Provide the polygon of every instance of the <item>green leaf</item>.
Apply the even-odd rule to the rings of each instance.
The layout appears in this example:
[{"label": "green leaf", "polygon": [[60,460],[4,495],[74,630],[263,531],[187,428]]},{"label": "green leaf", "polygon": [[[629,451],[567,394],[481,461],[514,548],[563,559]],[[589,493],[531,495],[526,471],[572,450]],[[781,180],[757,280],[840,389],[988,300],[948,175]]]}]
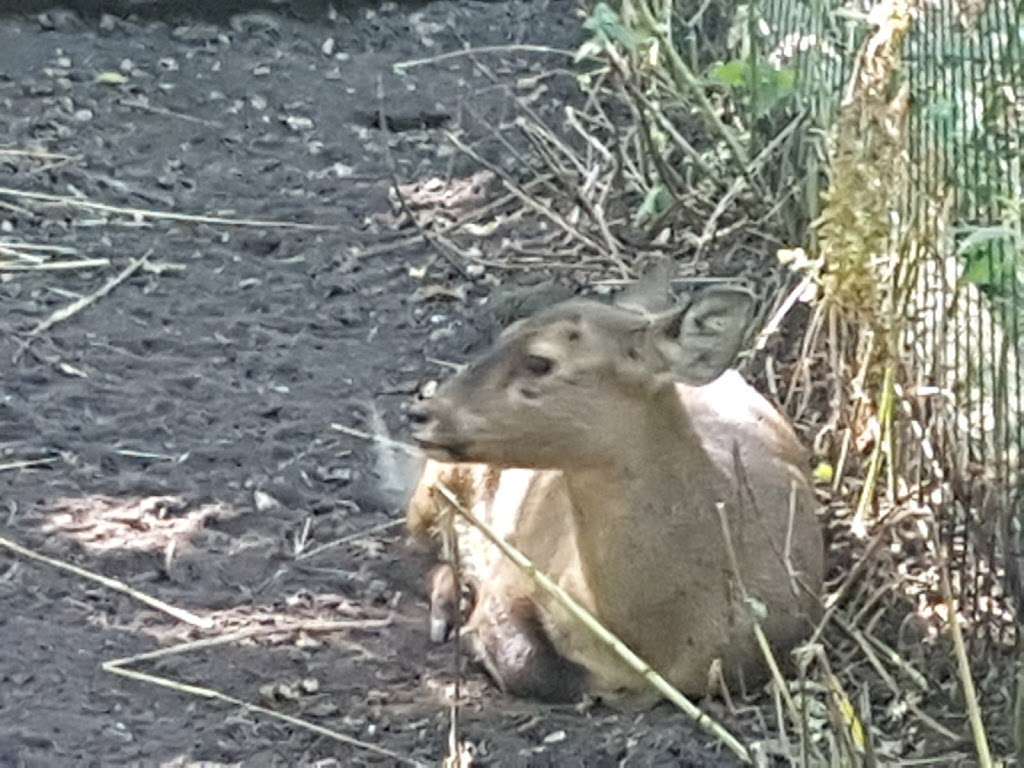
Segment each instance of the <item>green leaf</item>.
[{"label": "green leaf", "polygon": [[712,84],[722,85],[735,90],[742,90],[748,93],[757,117],[767,114],[794,91],[796,72],[792,68],[776,69],[765,62],[758,62],[752,67],[749,61],[744,59],[736,59],[714,66],[708,70],[708,81]]},{"label": "green leaf", "polygon": [[987,254],[975,254],[968,258],[962,277],[963,280],[980,287],[997,286],[1000,282],[999,277],[1002,272],[995,259],[990,259]]},{"label": "green leaf", "polygon": [[711,68],[709,74],[710,78],[714,83],[735,88],[743,87],[748,83],[747,73],[747,62],[739,60],[733,60]]},{"label": "green leaf", "polygon": [[970,234],[957,246],[957,255],[970,257],[974,252],[998,242],[1003,241],[1010,246],[1017,240],[1018,234],[1014,229],[1006,226],[988,226],[970,228]]},{"label": "green leaf", "polygon": [[1005,226],[968,227],[969,234],[958,244],[957,255],[965,259],[965,264],[962,279],[980,287],[999,288],[1004,286],[1008,277],[1012,276],[1014,263],[1020,258],[1020,235],[1016,229]]},{"label": "green leaf", "polygon": [[776,85],[786,96],[793,92],[796,82],[796,70],[793,68],[784,68],[775,71],[776,77]]},{"label": "green leaf", "polygon": [[637,39],[633,32],[623,26],[617,13],[606,2],[599,2],[582,26],[596,37],[611,41],[617,42],[628,50],[633,51],[637,45]]},{"label": "green leaf", "polygon": [[635,217],[637,223],[641,223],[655,217],[666,209],[669,203],[669,195],[667,190],[664,186],[659,184],[651,188],[647,193],[640,207],[637,211]]}]

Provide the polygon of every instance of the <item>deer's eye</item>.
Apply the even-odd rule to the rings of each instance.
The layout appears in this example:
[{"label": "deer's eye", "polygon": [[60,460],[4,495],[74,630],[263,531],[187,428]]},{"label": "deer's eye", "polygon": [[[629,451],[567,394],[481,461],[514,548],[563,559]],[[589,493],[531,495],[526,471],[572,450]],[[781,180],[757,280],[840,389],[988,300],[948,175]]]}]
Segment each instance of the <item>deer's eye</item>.
[{"label": "deer's eye", "polygon": [[538,377],[542,377],[547,375],[554,369],[554,361],[547,357],[532,354],[526,356],[524,363],[524,367],[527,372],[533,376]]}]

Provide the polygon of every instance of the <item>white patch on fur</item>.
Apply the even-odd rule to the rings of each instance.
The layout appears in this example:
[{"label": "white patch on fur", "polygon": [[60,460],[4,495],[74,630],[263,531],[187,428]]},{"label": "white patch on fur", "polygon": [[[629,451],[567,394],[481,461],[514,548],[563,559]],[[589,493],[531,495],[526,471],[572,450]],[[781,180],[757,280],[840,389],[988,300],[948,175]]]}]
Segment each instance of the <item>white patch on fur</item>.
[{"label": "white patch on fur", "polygon": [[502,470],[489,515],[491,519],[493,528],[503,539],[507,539],[515,530],[532,480],[536,470],[528,469],[514,468]]}]

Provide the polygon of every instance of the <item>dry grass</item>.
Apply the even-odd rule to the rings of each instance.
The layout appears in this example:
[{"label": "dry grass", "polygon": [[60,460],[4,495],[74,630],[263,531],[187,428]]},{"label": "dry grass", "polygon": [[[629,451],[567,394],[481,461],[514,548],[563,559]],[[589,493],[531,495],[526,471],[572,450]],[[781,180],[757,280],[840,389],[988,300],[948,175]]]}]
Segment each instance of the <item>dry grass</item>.
[{"label": "dry grass", "polygon": [[[905,338],[923,332],[907,319],[924,298],[919,294],[924,261],[941,251],[933,229],[893,228],[891,212],[906,208],[906,189],[891,180],[908,177],[907,92],[890,88],[909,23],[905,7],[874,17],[826,148],[830,183],[811,238],[819,247],[808,257],[784,249],[794,194],[779,191],[791,178],[777,173],[798,137],[805,138],[804,114],[793,115],[755,151],[720,94],[694,99],[681,111],[682,97],[707,93],[689,65],[673,53],[664,26],[648,4],[622,2],[620,21],[633,35],[629,46],[596,35],[582,58],[584,107],[567,106],[561,128],[548,126],[534,108],[536,83],[505,88],[519,109],[507,125],[495,128],[492,141],[506,143],[511,130],[530,148],[515,171],[492,163],[456,129],[448,134],[453,146],[490,173],[494,192],[486,203],[490,224],[478,227],[472,210],[453,214],[428,194],[404,200],[400,213],[424,235],[443,233],[445,261],[457,260],[469,276],[541,267],[593,285],[617,285],[639,273],[648,259],[671,254],[679,267],[677,283],[706,283],[715,263],[756,243],[788,260],[788,269],[771,259],[755,259],[729,277],[755,283],[762,297],[766,329],[756,344],[767,388],[817,450],[819,491],[833,543],[834,576],[825,599],[825,619],[799,657],[803,675],[793,682],[775,678],[757,720],[762,735],[750,753],[772,754],[794,765],[880,765],[917,755],[929,765],[953,764],[972,752],[981,765],[993,765],[992,729],[1005,750],[1009,728],[983,700],[1006,691],[979,689],[969,649],[987,625],[964,615],[958,595],[969,586],[951,566],[940,499],[953,499],[948,471],[926,488],[920,479],[948,461],[935,435],[949,428],[940,410],[926,419],[917,399],[921,369],[903,354]],[[943,212],[941,190],[929,190],[923,211]],[[468,51],[481,75],[492,77],[490,64]],[[793,335],[794,312],[807,316],[802,335]],[[423,281],[446,279],[427,269]]]}]

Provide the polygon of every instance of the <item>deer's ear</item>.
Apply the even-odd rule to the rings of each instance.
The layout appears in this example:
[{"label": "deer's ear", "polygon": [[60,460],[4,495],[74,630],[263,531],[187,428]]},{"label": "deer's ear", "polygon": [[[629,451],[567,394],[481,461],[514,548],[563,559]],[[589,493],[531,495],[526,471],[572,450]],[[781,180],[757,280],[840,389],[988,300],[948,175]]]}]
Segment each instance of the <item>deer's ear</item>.
[{"label": "deer's ear", "polygon": [[643,315],[653,315],[670,310],[672,306],[671,279],[675,266],[674,262],[667,256],[654,259],[637,281],[622,291],[614,300],[615,305],[628,311]]},{"label": "deer's ear", "polygon": [[665,356],[674,377],[687,384],[698,386],[712,382],[734,363],[743,343],[752,318],[754,299],[751,293],[742,288],[707,288],[685,306],[653,318],[649,329],[656,347]]}]

